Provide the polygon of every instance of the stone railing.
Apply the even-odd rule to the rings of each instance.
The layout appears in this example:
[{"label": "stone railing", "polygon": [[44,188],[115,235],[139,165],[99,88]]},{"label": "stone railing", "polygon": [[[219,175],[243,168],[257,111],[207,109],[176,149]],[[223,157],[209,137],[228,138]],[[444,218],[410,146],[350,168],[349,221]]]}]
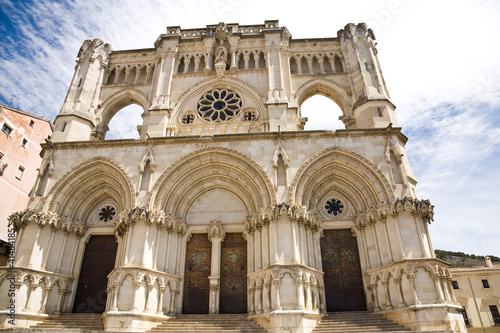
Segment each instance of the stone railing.
[{"label": "stone railing", "polygon": [[[24,313],[29,314],[60,314],[66,298],[71,292],[71,288],[74,281],[72,277],[65,275],[27,268],[16,267],[12,268],[4,267],[0,267],[0,284],[10,283],[9,293],[1,297],[7,297],[12,296],[16,303],[14,303],[16,314]],[[52,293],[57,298],[57,302],[53,304],[50,308],[47,308],[47,301]]]},{"label": "stone railing", "polygon": [[[274,265],[248,275],[248,307],[250,315],[256,315],[285,310],[301,310],[318,314],[326,312],[326,305],[323,280],[323,273],[313,269],[304,266],[294,265]],[[285,306],[283,301],[285,294],[288,299]]]},{"label": "stone railing", "polygon": [[441,260],[433,258],[426,259],[406,259],[391,265],[370,270],[365,273],[368,288],[373,304],[374,311],[389,310],[396,308],[418,307],[427,304],[447,304],[453,306],[458,304],[452,289],[451,283],[452,279],[447,263]]},{"label": "stone railing", "polygon": [[[173,315],[175,311],[175,303],[178,295],[181,278],[174,275],[149,269],[133,267],[120,267],[113,270],[109,276],[107,289],[108,293],[107,311],[129,311],[145,313],[151,313],[159,315]],[[121,294],[127,295],[122,299],[128,299],[132,298],[130,306],[124,304],[120,304]],[[168,302],[164,302],[164,295],[168,288]],[[138,303],[143,302],[143,307]],[[128,278],[128,284],[125,283]],[[144,294],[146,296],[144,301]]]}]

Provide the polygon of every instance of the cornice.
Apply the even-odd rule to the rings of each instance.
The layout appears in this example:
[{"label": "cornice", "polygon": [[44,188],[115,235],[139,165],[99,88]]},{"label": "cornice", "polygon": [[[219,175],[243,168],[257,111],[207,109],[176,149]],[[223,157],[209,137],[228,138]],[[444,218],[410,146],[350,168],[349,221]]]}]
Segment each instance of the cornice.
[{"label": "cornice", "polygon": [[[247,133],[225,134],[218,134],[211,136],[186,136],[164,137],[154,137],[150,139],[130,139],[108,140],[84,141],[58,142],[51,143],[54,149],[69,149],[96,148],[100,147],[104,148],[122,146],[128,147],[135,146],[147,146],[148,144],[159,145],[179,144],[214,143],[254,141],[275,141],[278,137],[278,132],[266,132],[264,133]],[[306,139],[337,138],[376,136],[385,137],[388,135],[396,135],[405,144],[408,138],[401,132],[401,128],[378,128],[376,129],[341,129],[333,131],[328,130],[306,131],[300,131],[280,132],[282,140]],[[49,148],[49,144],[43,143],[42,148]]]}]

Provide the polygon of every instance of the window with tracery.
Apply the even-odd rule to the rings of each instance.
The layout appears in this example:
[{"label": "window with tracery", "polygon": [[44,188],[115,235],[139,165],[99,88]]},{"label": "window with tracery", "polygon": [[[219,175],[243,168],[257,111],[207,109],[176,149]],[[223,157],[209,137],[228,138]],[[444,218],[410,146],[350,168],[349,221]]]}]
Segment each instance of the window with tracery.
[{"label": "window with tracery", "polygon": [[105,223],[112,220],[116,214],[116,210],[114,207],[110,206],[106,206],[102,208],[98,215],[99,215],[99,219],[100,221]]},{"label": "window with tracery", "polygon": [[330,215],[336,216],[342,213],[344,208],[344,206],[341,201],[334,198],[330,198],[332,199],[327,200],[325,204],[325,208],[326,212]]},{"label": "window with tracery", "polygon": [[190,124],[194,122],[195,120],[195,115],[191,113],[187,113],[183,115],[181,121],[184,124]]},{"label": "window with tracery", "polygon": [[215,89],[206,93],[205,93],[198,103],[198,114],[205,120],[211,122],[218,122],[231,120],[240,112],[242,105],[242,100],[238,94],[228,89]]},{"label": "window with tracery", "polygon": [[256,121],[258,117],[258,112],[257,114],[256,110],[245,110],[243,113],[243,120],[246,121]]}]

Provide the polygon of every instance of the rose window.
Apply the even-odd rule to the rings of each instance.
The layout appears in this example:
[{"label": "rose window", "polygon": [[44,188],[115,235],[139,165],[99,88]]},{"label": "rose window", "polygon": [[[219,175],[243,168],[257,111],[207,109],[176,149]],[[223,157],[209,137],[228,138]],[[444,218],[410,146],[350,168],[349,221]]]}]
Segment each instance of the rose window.
[{"label": "rose window", "polygon": [[325,204],[325,210],[326,210],[328,214],[336,216],[342,213],[344,208],[344,206],[341,201],[334,198],[327,200]]},{"label": "rose window", "polygon": [[198,103],[198,114],[204,119],[211,122],[227,121],[235,117],[239,112],[242,106],[242,102],[240,96],[236,93],[227,89],[215,89],[206,93],[205,93]]},{"label": "rose window", "polygon": [[106,206],[102,208],[98,215],[99,215],[99,220],[105,223],[112,220],[116,214],[116,211],[114,207],[110,206]]}]

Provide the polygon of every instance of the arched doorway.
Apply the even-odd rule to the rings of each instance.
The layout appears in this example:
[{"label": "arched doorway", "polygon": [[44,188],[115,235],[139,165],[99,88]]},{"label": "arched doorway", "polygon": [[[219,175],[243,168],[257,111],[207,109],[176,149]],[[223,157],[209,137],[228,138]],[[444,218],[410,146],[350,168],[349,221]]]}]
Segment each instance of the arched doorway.
[{"label": "arched doorway", "polygon": [[366,309],[366,302],[363,285],[358,249],[356,238],[352,236],[350,229],[342,229],[338,230],[324,230],[324,236],[320,241],[324,276],[324,280],[327,312],[343,311],[354,311]]},{"label": "arched doorway", "polygon": [[73,306],[73,313],[101,313],[105,311],[107,296],[107,286],[109,273],[114,269],[117,250],[117,246],[114,235],[93,235],[86,246],[81,267],[75,299]]}]

